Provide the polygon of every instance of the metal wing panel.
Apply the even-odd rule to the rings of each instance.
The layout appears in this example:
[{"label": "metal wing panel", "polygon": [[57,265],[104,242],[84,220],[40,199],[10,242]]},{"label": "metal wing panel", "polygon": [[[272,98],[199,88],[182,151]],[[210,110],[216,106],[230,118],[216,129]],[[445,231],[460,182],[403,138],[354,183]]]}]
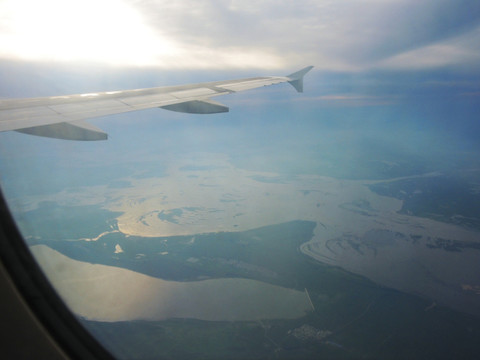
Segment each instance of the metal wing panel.
[{"label": "metal wing panel", "polygon": [[47,125],[64,122],[80,120],[108,115],[135,110],[135,109],[121,102],[113,100],[105,101],[99,100],[92,102],[87,102],[79,103],[75,102],[56,105],[38,106],[0,111],[0,131],[14,130],[36,126]]},{"label": "metal wing panel", "polygon": [[0,111],[0,131],[6,131],[13,130],[35,126],[44,125],[67,121],[68,120],[64,117],[45,106],[35,106],[35,107],[5,110]]},{"label": "metal wing panel", "polygon": [[248,90],[261,87],[281,83],[289,81],[287,78],[273,77],[268,78],[260,78],[250,79],[246,81],[229,82],[218,86],[221,88],[235,92]]},{"label": "metal wing panel", "polygon": [[189,89],[178,91],[171,92],[171,95],[179,99],[190,99],[207,98],[210,96],[217,94],[217,91],[205,87],[201,87],[199,88]]},{"label": "metal wing panel", "polygon": [[51,105],[47,107],[54,111],[58,114],[60,114],[67,117],[74,118],[80,117],[84,118],[89,117],[95,117],[107,115],[118,112],[132,111],[131,107],[126,104],[116,100],[107,100],[97,99],[91,102],[72,103],[56,105]]},{"label": "metal wing panel", "polygon": [[132,108],[132,110],[137,109],[144,109],[156,107],[172,103],[180,100],[168,94],[154,94],[152,95],[143,95],[127,97],[118,100]]},{"label": "metal wing panel", "polygon": [[43,106],[37,106],[33,107],[16,109],[3,110],[1,113],[2,119],[14,121],[22,121],[23,119],[27,119],[33,117],[54,116],[56,115],[55,111],[47,107]]}]

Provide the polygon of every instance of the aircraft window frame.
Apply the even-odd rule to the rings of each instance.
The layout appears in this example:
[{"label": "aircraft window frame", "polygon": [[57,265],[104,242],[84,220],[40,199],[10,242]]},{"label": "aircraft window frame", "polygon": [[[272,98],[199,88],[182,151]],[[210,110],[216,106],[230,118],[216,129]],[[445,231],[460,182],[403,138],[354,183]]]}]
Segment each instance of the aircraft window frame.
[{"label": "aircraft window frame", "polygon": [[71,359],[87,359],[92,358],[109,360],[114,358],[81,324],[60,298],[33,257],[16,225],[4,198],[2,191],[0,189],[0,259],[18,291],[32,313],[64,353]]}]

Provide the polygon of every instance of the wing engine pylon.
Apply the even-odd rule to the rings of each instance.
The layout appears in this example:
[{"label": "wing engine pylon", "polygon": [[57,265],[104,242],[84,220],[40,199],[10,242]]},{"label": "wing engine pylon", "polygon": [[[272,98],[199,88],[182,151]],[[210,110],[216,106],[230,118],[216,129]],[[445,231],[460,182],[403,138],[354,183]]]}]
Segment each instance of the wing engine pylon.
[{"label": "wing engine pylon", "polygon": [[164,106],[159,107],[167,110],[186,113],[197,114],[208,114],[229,112],[229,108],[222,104],[209,99],[204,100],[196,100]]}]

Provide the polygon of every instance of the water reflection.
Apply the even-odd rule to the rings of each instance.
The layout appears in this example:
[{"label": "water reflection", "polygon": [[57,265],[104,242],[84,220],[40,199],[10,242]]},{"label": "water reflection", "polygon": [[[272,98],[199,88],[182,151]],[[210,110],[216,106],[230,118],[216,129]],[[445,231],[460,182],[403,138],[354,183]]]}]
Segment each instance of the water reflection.
[{"label": "water reflection", "polygon": [[253,321],[263,319],[292,319],[304,316],[306,312],[312,309],[307,293],[248,279],[233,278],[215,279],[192,282],[165,281],[125,269],[102,265],[89,264],[71,259],[44,245],[31,246],[34,255],[58,292],[76,314],[86,319],[102,321],[122,321],[142,319],[147,320],[161,320],[171,318],[188,318],[213,321]]}]

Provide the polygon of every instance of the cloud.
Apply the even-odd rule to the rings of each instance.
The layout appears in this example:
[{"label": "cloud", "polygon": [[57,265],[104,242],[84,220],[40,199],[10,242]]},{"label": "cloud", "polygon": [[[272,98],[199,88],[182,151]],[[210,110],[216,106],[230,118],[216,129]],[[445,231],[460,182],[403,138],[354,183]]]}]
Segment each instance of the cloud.
[{"label": "cloud", "polygon": [[370,95],[348,94],[332,94],[315,97],[304,98],[299,101],[311,101],[316,102],[319,107],[339,107],[343,108],[348,107],[359,107],[380,106],[395,105],[398,101],[398,97],[391,95]]},{"label": "cloud", "polygon": [[451,67],[461,67],[465,71],[475,69],[480,70],[480,39],[480,26],[473,30],[452,39],[447,40],[397,54],[389,58],[382,60],[375,64],[375,67],[390,69],[413,69],[418,70]]},{"label": "cloud", "polygon": [[[71,11],[69,1],[47,0],[41,2],[22,0],[4,0],[0,5],[0,50],[0,56],[61,59],[80,58],[87,60],[128,65],[148,65],[166,68],[294,68],[311,64],[320,70],[339,71],[360,71],[374,67],[406,69],[415,67],[414,61],[405,61],[420,55],[422,67],[439,66],[435,61],[436,55],[448,56],[448,64],[462,66],[465,56],[469,62],[474,56],[466,51],[476,39],[462,36],[471,32],[480,25],[480,7],[477,0],[356,0],[301,0],[297,1],[251,0],[185,0],[181,1],[161,0],[86,1],[73,3],[78,9]],[[463,39],[461,44],[448,43],[449,49],[437,45],[452,39]]]},{"label": "cloud", "polygon": [[[386,59],[435,44],[469,32],[480,24],[480,7],[477,0],[428,0],[422,1],[372,0],[368,1],[350,0],[327,0],[319,1],[307,0],[288,2],[248,0],[240,1],[203,1],[185,0],[180,2],[162,1],[140,1],[139,9],[151,27],[167,34],[187,54],[191,54],[192,63],[201,58],[218,66],[224,63],[223,58],[232,58],[243,53],[254,53],[258,62],[246,65],[266,68],[291,66],[295,67],[305,64],[314,64],[318,69],[340,71],[354,71],[368,69]],[[457,51],[457,57],[450,57],[451,63],[461,65],[463,61],[461,49],[471,44],[465,42]],[[202,49],[208,49],[210,56],[198,56]],[[242,66],[240,61],[229,65]]]}]

